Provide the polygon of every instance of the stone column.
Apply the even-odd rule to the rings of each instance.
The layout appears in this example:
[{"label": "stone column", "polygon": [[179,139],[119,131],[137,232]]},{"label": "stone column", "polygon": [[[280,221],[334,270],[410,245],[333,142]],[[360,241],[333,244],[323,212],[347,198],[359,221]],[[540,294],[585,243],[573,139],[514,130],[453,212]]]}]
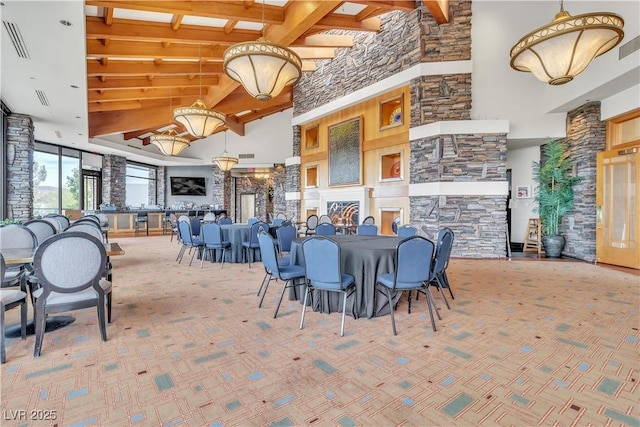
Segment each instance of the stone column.
[{"label": "stone column", "polygon": [[[561,231],[566,240],[563,255],[569,256],[590,262],[596,262],[596,209],[596,153],[606,150],[606,123],[600,120],[600,102],[590,102],[567,113],[567,125],[566,140],[569,146],[571,157],[575,160],[577,176],[581,177],[582,181],[574,187],[574,207],[571,213],[565,216],[561,225]],[[573,227],[569,227],[569,221],[573,217]]]},{"label": "stone column", "polygon": [[103,160],[103,169],[102,173],[103,189],[103,203],[114,205],[119,209],[126,208],[126,158],[114,155],[104,155]]},{"label": "stone column", "polygon": [[7,146],[6,157],[7,189],[7,218],[23,221],[33,218],[33,162],[35,143],[33,122],[30,116],[17,114],[12,114],[6,117],[7,126],[6,133],[6,142]]},{"label": "stone column", "polygon": [[213,185],[212,204],[218,205],[222,208],[227,210],[228,216],[233,218],[232,205],[233,183],[230,171],[223,171],[218,167],[214,165],[212,168],[212,179]]},{"label": "stone column", "polygon": [[306,219],[301,217],[301,202],[299,197],[294,200],[286,200],[286,193],[301,195],[301,175],[299,159],[301,151],[301,126],[293,126],[293,139],[292,143],[293,151],[293,156],[298,159],[298,163],[285,166],[286,169],[284,185],[284,197],[285,209],[283,210],[288,218],[293,221],[301,220],[302,221]]}]

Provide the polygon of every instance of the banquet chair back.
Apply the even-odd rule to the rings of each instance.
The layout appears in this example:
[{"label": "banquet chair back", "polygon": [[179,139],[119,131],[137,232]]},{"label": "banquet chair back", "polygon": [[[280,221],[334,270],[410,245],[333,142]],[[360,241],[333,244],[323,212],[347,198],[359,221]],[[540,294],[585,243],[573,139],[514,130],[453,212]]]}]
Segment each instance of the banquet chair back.
[{"label": "banquet chair back", "polygon": [[169,241],[173,241],[173,237],[178,234],[178,219],[175,213],[170,213],[169,216],[169,222],[171,229],[171,240]]},{"label": "banquet chair back", "polygon": [[356,234],[359,235],[378,235],[378,227],[374,224],[365,224],[363,223],[356,228]]},{"label": "banquet chair back", "polygon": [[209,253],[210,256],[215,257],[215,250],[222,249],[221,269],[223,268],[226,254],[226,249],[231,248],[231,242],[223,240],[222,230],[219,224],[214,222],[206,223],[201,226],[203,245],[203,255],[201,258],[201,269],[204,262],[205,254]]},{"label": "banquet chair back", "polygon": [[210,212],[209,212],[203,216],[203,221],[212,222],[216,220],[216,216],[214,213]]},{"label": "banquet chair back", "polygon": [[280,218],[274,218],[272,222],[272,225],[279,227],[284,221],[284,219]]},{"label": "banquet chair back", "polygon": [[134,219],[134,225],[135,235],[137,236],[139,233],[140,227],[143,225],[145,229],[147,237],[149,233],[148,211],[138,211],[135,218]]},{"label": "banquet chair back", "polygon": [[191,265],[196,252],[201,256],[204,243],[201,239],[194,237],[191,227],[192,222],[188,217],[187,220],[183,220],[178,222],[178,228],[179,238],[182,243],[182,246],[179,252],[178,256],[176,260],[181,263],[184,253],[188,247],[190,251],[194,249],[189,265]]},{"label": "banquet chair back", "polygon": [[323,224],[327,223],[331,224],[332,222],[330,215],[324,214],[319,217],[319,224]]},{"label": "banquet chair back", "polygon": [[94,237],[100,241],[100,242],[104,243],[104,238],[101,230],[97,227],[85,221],[86,222],[75,222],[68,227],[68,228],[63,231],[63,233],[70,232],[78,232],[85,233]]},{"label": "banquet chair back", "polygon": [[335,235],[336,233],[336,229],[334,225],[330,223],[320,223],[316,228],[316,235],[325,236]]},{"label": "banquet chair back", "polygon": [[363,224],[375,224],[375,220],[373,216],[368,216],[366,217],[365,217],[362,223]]},{"label": "banquet chair back", "polygon": [[[26,226],[18,224],[9,224],[0,226],[0,250],[7,249],[35,249],[38,245],[38,241],[36,235]],[[27,273],[24,271],[31,269],[30,264],[20,264],[7,267],[5,273],[2,277],[1,287],[17,286],[24,287],[27,279]]]},{"label": "banquet chair back", "polygon": [[111,282],[101,279],[107,259],[105,247],[101,241],[85,233],[69,231],[51,237],[38,247],[34,260],[34,268],[41,287],[32,294],[36,300],[34,311],[35,339],[34,357],[40,356],[45,329],[45,320],[49,314],[96,307],[99,327],[102,341],[106,341],[106,307],[108,302],[107,295],[111,293]]},{"label": "banquet chair back", "polygon": [[341,270],[341,264],[340,247],[337,242],[323,236],[314,236],[304,241],[302,245],[305,267],[307,285],[303,302],[300,329],[303,329],[305,313],[309,291],[314,289],[331,292],[343,293],[342,314],[340,335],[344,337],[344,322],[346,310],[346,303],[349,292],[355,292],[355,278],[349,274],[343,274]]},{"label": "banquet chair back", "polygon": [[394,314],[394,305],[392,293],[405,291],[420,290],[426,288],[427,303],[432,323],[432,327],[435,332],[436,328],[432,307],[434,305],[427,284],[432,276],[432,261],[435,249],[435,244],[429,240],[421,236],[412,236],[401,241],[396,248],[394,272],[390,273],[379,274],[376,278],[376,284],[380,284],[386,292],[390,309],[393,333],[397,336]]},{"label": "banquet chair back", "polygon": [[49,214],[44,217],[45,218],[55,218],[61,224],[62,228],[63,229],[64,229],[70,225],[70,221],[69,218],[64,215],[59,214],[55,213],[57,214]]},{"label": "banquet chair back", "polygon": [[95,215],[86,215],[79,218],[75,221],[73,222],[76,223],[85,221],[89,221],[93,222],[99,226],[101,226],[101,220]]},{"label": "banquet chair back", "polygon": [[290,223],[279,226],[276,230],[276,233],[279,251],[282,252],[290,252],[292,243],[295,238],[297,233],[295,227]]},{"label": "banquet chair back", "polygon": [[451,287],[446,274],[446,270],[448,266],[454,239],[454,233],[450,228],[446,227],[439,231],[433,269],[433,276],[430,282],[430,284],[437,287],[442,293],[443,298],[448,308],[450,308],[443,289],[448,289],[453,300],[454,298]]},{"label": "banquet chair back", "polygon": [[24,223],[23,225],[31,230],[36,236],[37,244],[40,244],[49,237],[56,234],[56,228],[48,221],[41,219],[33,219]]},{"label": "banquet chair back", "polygon": [[284,282],[280,297],[274,313],[274,318],[276,318],[286,289],[295,286],[303,285],[305,282],[293,283],[297,279],[303,279],[305,276],[305,268],[298,265],[283,265],[279,264],[275,243],[271,235],[266,231],[261,229],[258,235],[259,244],[262,260],[265,270],[265,274],[258,293],[264,288],[258,307],[261,307],[269,285],[270,281],[279,279]]},{"label": "banquet chair back", "polygon": [[397,236],[405,238],[415,236],[419,233],[418,232],[417,228],[407,224],[398,227],[397,232]]},{"label": "banquet chair back", "polygon": [[42,218],[42,220],[49,222],[56,230],[56,234],[64,230],[68,225],[63,225],[62,220],[52,216],[47,216]]},{"label": "banquet chair back", "polygon": [[247,222],[248,225],[252,225],[256,223],[257,221],[258,223],[258,219],[256,217],[252,217],[248,219]]},{"label": "banquet chair back", "polygon": [[399,217],[396,217],[392,222],[391,226],[393,233],[397,235],[400,219]]},{"label": "banquet chair back", "polygon": [[288,219],[286,215],[287,214],[285,214],[281,212],[280,212],[275,215],[276,220],[277,219],[281,219],[286,220]]},{"label": "banquet chair back", "polygon": [[231,218],[227,217],[224,217],[220,219],[219,218],[218,223],[221,225],[225,225],[233,224],[233,220]]},{"label": "banquet chair back", "polygon": [[[257,221],[251,224],[249,240],[242,242],[243,250],[243,258],[245,255],[251,269],[251,262],[255,257],[255,250],[259,250],[260,248],[258,237],[258,234],[261,229],[268,233],[269,229],[269,225],[262,221]],[[249,255],[249,251],[251,251],[251,258]]]},{"label": "banquet chair back", "polygon": [[[19,289],[0,289],[0,363],[4,364],[6,362],[5,345],[5,311],[19,306],[21,310],[20,317],[21,322],[20,324],[22,341],[26,338],[27,308],[26,302],[27,298],[26,288],[24,286]],[[6,266],[4,258],[0,252],[0,282],[6,273]]]},{"label": "banquet chair back", "polygon": [[80,219],[75,221],[66,228],[65,229],[65,230],[71,226],[82,225],[90,226],[96,228],[97,230],[101,230],[101,228],[100,224],[97,220],[93,219],[85,218],[87,219]]}]

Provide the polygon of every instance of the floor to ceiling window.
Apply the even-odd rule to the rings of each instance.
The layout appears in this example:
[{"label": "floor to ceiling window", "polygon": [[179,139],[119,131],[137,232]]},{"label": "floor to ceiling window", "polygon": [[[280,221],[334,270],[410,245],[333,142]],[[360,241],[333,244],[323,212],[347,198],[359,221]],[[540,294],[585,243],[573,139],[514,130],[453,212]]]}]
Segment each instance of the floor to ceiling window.
[{"label": "floor to ceiling window", "polygon": [[147,206],[156,204],[157,196],[157,169],[153,166],[131,163],[127,163],[126,170],[126,205],[133,208],[143,208]]}]

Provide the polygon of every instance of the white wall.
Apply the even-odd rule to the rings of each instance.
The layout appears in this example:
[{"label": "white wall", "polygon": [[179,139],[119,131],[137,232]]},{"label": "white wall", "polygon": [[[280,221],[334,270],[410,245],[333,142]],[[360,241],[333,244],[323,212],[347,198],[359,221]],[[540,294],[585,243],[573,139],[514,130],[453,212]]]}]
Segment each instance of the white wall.
[{"label": "white wall", "polygon": [[[165,206],[169,208],[174,207],[174,204],[182,202],[184,203],[193,202],[198,207],[202,205],[208,205],[212,203],[213,197],[213,185],[212,174],[213,166],[167,166],[165,176],[166,181],[165,186]],[[193,177],[204,177],[206,186],[206,196],[172,196],[170,189],[170,176]]]},{"label": "white wall", "polygon": [[[472,119],[508,119],[510,126],[508,137],[510,141],[521,139],[537,139],[546,140],[565,136],[565,112],[584,104],[588,100],[604,100],[638,84],[640,79],[640,53],[636,51],[622,60],[618,60],[618,47],[595,59],[586,71],[567,84],[559,86],[552,86],[539,81],[530,73],[519,72],[510,68],[510,49],[521,37],[539,27],[550,23],[559,9],[559,1],[508,1],[474,0],[472,26],[473,94]],[[625,36],[621,45],[638,36],[639,31],[640,1],[569,1],[564,4],[566,10],[572,15],[603,11],[618,13],[625,19]],[[640,104],[640,95],[635,98],[636,109]]]},{"label": "white wall", "polygon": [[[540,161],[540,147],[537,146],[522,148],[508,150],[507,155],[507,169],[511,169],[512,179],[511,199],[508,204],[511,208],[511,234],[510,238],[512,242],[523,243],[529,218],[537,218],[538,214],[533,209],[538,206],[533,201],[533,196],[535,185],[532,179],[532,161]],[[516,198],[516,186],[530,186],[531,190],[530,197],[532,198],[520,199]]]}]

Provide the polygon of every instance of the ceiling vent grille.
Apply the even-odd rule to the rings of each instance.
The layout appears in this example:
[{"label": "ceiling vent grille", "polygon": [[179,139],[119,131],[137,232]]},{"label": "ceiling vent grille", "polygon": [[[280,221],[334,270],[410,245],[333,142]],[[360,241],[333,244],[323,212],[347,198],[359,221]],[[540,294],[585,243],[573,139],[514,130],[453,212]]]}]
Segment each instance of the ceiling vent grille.
[{"label": "ceiling vent grille", "polygon": [[17,25],[11,22],[3,21],[4,26],[15,49],[17,54],[21,58],[26,59],[30,59],[26,44]]},{"label": "ceiling vent grille", "polygon": [[47,107],[50,106],[45,92],[41,90],[35,90],[36,93],[39,100],[42,105]]},{"label": "ceiling vent grille", "polygon": [[253,159],[255,158],[255,154],[251,153],[252,154],[239,154],[239,159]]}]

